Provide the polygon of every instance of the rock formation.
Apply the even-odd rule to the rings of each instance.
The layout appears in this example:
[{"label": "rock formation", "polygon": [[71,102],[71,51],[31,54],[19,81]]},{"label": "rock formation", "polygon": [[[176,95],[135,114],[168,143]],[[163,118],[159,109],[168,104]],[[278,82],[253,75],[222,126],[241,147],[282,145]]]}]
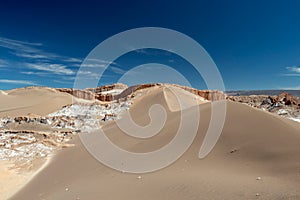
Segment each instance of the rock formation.
[{"label": "rock formation", "polygon": [[[142,84],[129,87],[123,84],[119,83],[110,85],[105,86],[101,86],[96,88],[88,88],[84,90],[68,89],[65,88],[61,89],[56,89],[61,92],[66,92],[76,97],[81,99],[92,100],[97,100],[106,102],[110,102],[116,100],[125,99],[133,95],[133,97],[136,91],[156,86],[167,85],[169,84],[152,83],[148,84]],[[204,98],[205,99],[210,101],[225,100],[227,96],[226,94],[221,91],[213,90],[200,90],[193,88],[172,84],[172,86],[180,87],[181,88],[187,91]]]},{"label": "rock formation", "polygon": [[118,83],[115,84],[109,85],[97,87],[98,88],[89,88],[82,90],[70,88],[58,88],[57,90],[61,92],[65,92],[70,94],[78,98],[88,100],[94,100],[105,101],[109,102],[114,100],[117,98],[113,98],[128,87],[124,84]]},{"label": "rock formation", "polygon": [[276,114],[285,116],[289,118],[295,119],[299,119],[300,117],[300,98],[289,94],[290,93],[283,92],[285,93],[282,93],[277,96],[258,95],[242,96],[228,96],[227,99],[229,100],[247,104],[253,107],[259,108]]},{"label": "rock formation", "polygon": [[225,100],[227,96],[224,92],[215,90],[200,90],[193,88],[187,87],[176,85],[178,87],[185,89],[185,90],[190,92],[194,94],[202,97],[207,100],[212,101]]}]

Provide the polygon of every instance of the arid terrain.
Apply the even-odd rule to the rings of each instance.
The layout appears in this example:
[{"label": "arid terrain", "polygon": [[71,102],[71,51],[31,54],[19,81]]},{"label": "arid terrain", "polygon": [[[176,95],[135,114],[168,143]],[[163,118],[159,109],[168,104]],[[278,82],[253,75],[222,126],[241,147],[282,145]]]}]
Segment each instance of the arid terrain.
[{"label": "arid terrain", "polygon": [[[220,91],[201,90],[170,84],[148,84],[128,87],[122,84],[115,84],[107,86],[80,90],[64,88],[57,89],[40,87],[29,87],[0,92],[0,199],[32,200],[83,199],[91,200],[96,199],[128,200],[143,199],[179,199],[230,199],[234,200],[249,199],[296,200],[300,198],[300,99],[288,93],[273,95],[230,96]],[[187,151],[173,164],[159,171],[141,174],[123,173],[112,169],[98,162],[85,148],[79,138],[79,134],[97,134],[97,130],[101,127],[105,134],[113,143],[126,150],[133,152],[148,152],[161,148],[174,138],[182,117],[193,122],[192,111],[197,108],[200,112],[199,126],[195,140]],[[128,123],[124,117],[128,113],[139,126],[147,126],[151,121],[149,114],[150,107],[157,104],[163,106],[167,116],[164,126],[158,134],[148,139],[135,138],[125,134],[116,123]],[[218,142],[210,154],[202,160],[197,157],[211,119],[212,101],[217,106],[213,109],[218,109],[225,100],[227,107],[225,124]],[[188,135],[192,130],[188,127],[185,131]],[[173,94],[172,90],[179,94],[177,97]],[[181,98],[182,106],[176,98]]]}]

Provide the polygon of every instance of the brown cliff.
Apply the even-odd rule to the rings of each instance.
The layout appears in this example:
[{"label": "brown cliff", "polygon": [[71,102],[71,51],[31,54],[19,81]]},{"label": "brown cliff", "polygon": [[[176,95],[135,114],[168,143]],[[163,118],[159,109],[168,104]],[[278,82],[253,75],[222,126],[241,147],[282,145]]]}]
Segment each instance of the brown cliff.
[{"label": "brown cliff", "polygon": [[[96,99],[100,101],[108,101],[106,102],[123,99],[129,97],[135,93],[136,91],[156,86],[169,85],[167,84],[155,83],[135,85],[136,86],[127,87],[126,85],[119,83],[110,85],[105,86],[101,86],[96,88],[88,88],[84,90],[70,89],[65,88],[61,89],[56,89],[59,91],[68,93],[78,98],[89,100],[94,100]],[[194,94],[202,97],[207,100],[211,101],[224,100],[228,97],[228,96],[221,91],[213,90],[198,90],[194,88],[172,84],[174,86],[179,87],[185,90]],[[114,92],[108,93],[113,90],[120,91],[122,92]]]}]

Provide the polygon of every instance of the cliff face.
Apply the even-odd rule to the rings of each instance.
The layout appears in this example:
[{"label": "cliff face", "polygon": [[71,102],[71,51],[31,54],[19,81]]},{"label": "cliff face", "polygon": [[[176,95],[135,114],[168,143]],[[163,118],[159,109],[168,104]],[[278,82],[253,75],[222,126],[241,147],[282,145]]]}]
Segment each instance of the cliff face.
[{"label": "cliff face", "polygon": [[116,84],[102,86],[95,88],[89,88],[82,90],[75,89],[71,88],[59,88],[57,89],[58,91],[68,93],[78,98],[88,100],[110,101],[111,101],[115,100],[114,96],[118,95],[121,92],[127,88],[127,86],[123,84],[118,83]]},{"label": "cliff face", "polygon": [[[224,92],[215,90],[200,90],[193,88],[172,84],[172,86],[179,87],[187,91],[204,98],[205,99],[211,101],[215,101],[228,99],[229,100],[248,104],[255,107],[261,107],[262,104],[275,104],[277,103],[281,105],[300,106],[300,102],[299,98],[293,96],[287,93],[283,93],[277,96],[258,95],[242,96],[227,96]],[[58,91],[68,93],[76,97],[81,99],[92,100],[96,100],[109,102],[111,101],[118,100],[129,97],[139,90],[156,86],[167,85],[158,83],[137,85],[129,87],[123,84],[118,83],[116,84],[102,86],[95,88],[89,88],[82,90],[75,89],[69,88],[63,88],[57,89]]]},{"label": "cliff face", "polygon": [[[110,102],[111,101],[118,100],[129,97],[129,96],[134,95],[134,92],[151,87],[165,85],[163,84],[157,83],[145,84],[137,85],[129,87],[123,84],[118,83],[111,85],[103,86],[95,88],[88,88],[84,90],[68,89],[69,88],[57,89],[57,90],[61,92],[65,92],[70,94],[78,98],[89,100],[97,100]],[[227,95],[221,91],[211,90],[196,90],[198,89],[183,86],[172,84],[174,86],[179,87],[194,94],[204,98],[205,99],[210,101],[225,100],[227,97]]]},{"label": "cliff face", "polygon": [[61,92],[63,92],[73,95],[75,97],[82,99],[91,100],[95,100],[96,98],[96,94],[90,91],[82,90],[78,90],[70,88],[58,88],[57,90]]},{"label": "cliff face", "polygon": [[107,85],[94,88],[89,88],[85,89],[88,91],[92,91],[91,92],[99,94],[101,93],[110,91],[115,90],[124,90],[128,88],[128,86],[124,84],[120,83],[116,83],[116,84]]},{"label": "cliff face", "polygon": [[187,87],[181,86],[177,86],[180,87],[194,94],[202,97],[207,100],[212,101],[225,100],[227,97],[227,95],[221,91],[213,90],[198,90],[194,88]]}]

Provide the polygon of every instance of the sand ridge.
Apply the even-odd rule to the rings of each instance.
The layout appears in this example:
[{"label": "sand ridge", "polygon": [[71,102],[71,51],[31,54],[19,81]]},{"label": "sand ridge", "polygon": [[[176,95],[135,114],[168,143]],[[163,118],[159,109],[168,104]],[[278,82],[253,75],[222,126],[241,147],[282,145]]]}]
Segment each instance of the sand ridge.
[{"label": "sand ridge", "polygon": [[32,113],[39,115],[46,115],[53,112],[58,110],[65,105],[71,104],[73,97],[66,93],[62,93],[50,88],[36,87],[29,87],[25,88],[22,88],[10,90],[5,92],[6,94],[1,93],[0,104],[0,117],[8,116],[12,117],[19,116],[23,116]]},{"label": "sand ridge", "polygon": [[[211,103],[198,104],[201,115],[198,133],[192,145],[184,155],[172,165],[160,171],[140,175],[123,173],[111,169],[96,161],[84,148],[78,138],[73,141],[77,145],[59,152],[51,161],[48,166],[36,176],[22,189],[10,199],[115,199],[150,199],[170,199],[174,200],[189,199],[231,199],[235,200],[246,199],[300,199],[300,188],[300,128],[298,123],[271,114],[242,104],[227,101],[227,116],[222,134],[213,151],[204,159],[200,160],[197,156],[210,121]],[[165,126],[158,135],[147,140],[132,138],[122,132],[114,122],[107,123],[103,128],[106,134],[114,143],[123,148],[135,152],[145,152],[160,148],[174,137],[181,112],[176,111],[176,99],[164,89],[156,88],[136,101],[129,111],[136,123],[143,125],[149,123],[148,111],[153,104],[160,104],[166,106],[166,111],[168,115]],[[184,110],[184,117],[189,118],[191,110],[195,107],[189,107]],[[189,133],[188,127],[185,132]]]}]

